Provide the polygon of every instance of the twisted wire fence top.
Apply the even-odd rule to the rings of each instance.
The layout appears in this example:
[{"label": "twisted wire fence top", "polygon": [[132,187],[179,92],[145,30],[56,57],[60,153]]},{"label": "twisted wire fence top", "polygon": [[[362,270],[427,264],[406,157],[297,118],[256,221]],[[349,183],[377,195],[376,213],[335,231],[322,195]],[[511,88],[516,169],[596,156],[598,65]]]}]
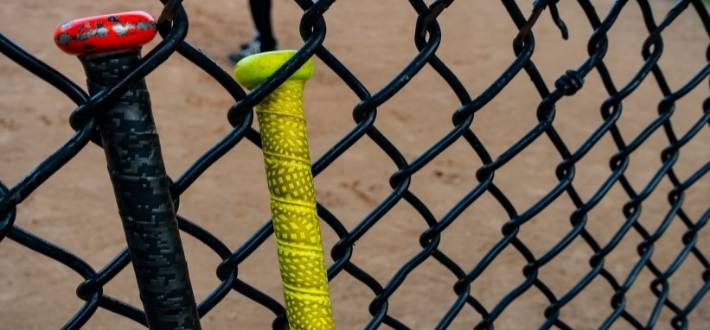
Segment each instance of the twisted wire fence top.
[{"label": "twisted wire fence top", "polygon": [[[4,56],[57,89],[76,105],[68,120],[75,133],[17,182],[8,182],[0,172],[0,251],[10,240],[65,265],[82,278],[75,291],[84,304],[64,323],[65,328],[80,328],[101,308],[145,325],[144,311],[103,289],[131,262],[125,247],[99,270],[77,255],[27,229],[19,210],[53,174],[69,164],[90,144],[100,145],[93,116],[125,92],[133,82],[148,76],[169,58],[180,55],[222,87],[235,101],[224,114],[232,128],[173,180],[171,190],[177,209],[182,195],[228,153],[245,152],[237,145],[261,145],[251,109],[311,57],[319,58],[319,69],[337,77],[359,99],[351,108],[352,123],[336,142],[315,155],[312,170],[316,178],[365,142],[378,146],[378,158],[392,162],[386,170],[390,189],[354,222],[344,218],[321,199],[317,210],[327,232],[338,237],[328,248],[332,259],[327,273],[332,283],[348,280],[357,291],[367,290],[367,319],[360,327],[421,328],[396,310],[395,295],[405,290],[415,271],[436,262],[439,280],[447,281],[449,302],[442,313],[430,317],[438,329],[461,324],[479,329],[492,328],[511,313],[511,306],[533,293],[539,298],[540,324],[518,323],[529,327],[569,329],[586,321],[564,311],[600,282],[607,290],[593,303],[606,306],[588,327],[609,328],[613,325],[635,328],[672,327],[678,329],[708,326],[706,295],[710,289],[709,232],[705,227],[710,217],[707,176],[710,165],[707,152],[710,103],[707,80],[710,75],[710,16],[703,0],[675,0],[667,11],[659,12],[657,0],[615,1],[604,12],[587,0],[565,5],[583,13],[591,33],[586,43],[586,56],[556,77],[544,76],[536,60],[536,27],[539,21],[551,19],[558,31],[545,30],[565,39],[576,38],[556,0],[499,1],[516,31],[512,36],[512,61],[481,89],[468,88],[439,50],[446,42],[446,33],[462,33],[441,28],[447,12],[455,10],[456,0],[402,1],[397,6],[417,15],[412,22],[417,53],[380,89],[369,88],[329,45],[328,13],[341,4],[333,0],[294,0],[302,10],[299,28],[302,44],[294,57],[262,85],[247,93],[209,56],[188,42],[188,11],[179,0],[164,1],[158,24],[162,40],[146,53],[139,66],[109,90],[91,97],[77,84],[12,41],[9,35],[0,34],[0,49]],[[254,264],[254,252],[272,238],[273,230],[268,219],[236,247],[223,242],[224,231],[212,232],[199,222],[178,216],[181,233],[200,241],[222,260],[214,272],[219,281],[197,306],[201,317],[220,315],[219,304],[238,294],[241,304],[256,304],[269,313],[274,327],[284,327],[286,321],[281,298],[245,280],[239,271]],[[397,146],[398,137],[387,135],[384,108],[425,71],[435,72],[439,82],[459,103],[456,108],[407,109],[449,116],[451,124],[434,142],[412,152]],[[498,111],[494,105],[514,79],[524,79],[535,89],[535,122],[510,144],[494,151],[476,126],[477,117]],[[706,34],[704,63],[680,83],[670,83],[663,68],[664,52],[664,32],[683,15],[692,17]],[[478,158],[466,166],[476,179],[465,183],[465,192],[449,199],[446,210],[436,209],[415,190],[418,177],[454,147],[464,159]],[[405,205],[415,217],[396,239],[409,240],[419,248],[402,261],[386,261],[394,270],[386,276],[363,264],[362,258],[386,258],[391,251],[380,251],[381,255],[358,256],[378,227],[389,225],[384,219]],[[554,184],[537,189],[533,203],[516,203],[516,191],[501,183],[512,164],[542,143],[555,147],[547,157],[553,167],[536,167],[532,175],[554,175]],[[466,210],[486,202],[505,212],[505,221],[494,224],[501,231],[488,234],[488,240],[473,245],[485,252],[465,263],[443,247],[449,234],[469,225],[471,233],[488,220],[469,216]],[[580,97],[589,79],[600,80],[606,94],[592,96],[600,118],[580,141],[570,142],[558,118],[570,98]],[[607,54],[616,45],[610,41],[611,30],[627,17],[639,17],[647,33],[642,36],[642,48],[624,56],[639,58],[625,79],[616,76]],[[552,205],[564,202],[567,222],[546,222],[558,235],[542,250],[523,233],[553,212],[562,212]],[[570,265],[568,286],[562,288],[544,272],[580,243],[589,252]],[[476,285],[485,274],[496,272],[499,260],[515,260],[515,276],[500,275],[494,285],[505,288],[500,296],[484,296]],[[613,148],[602,157],[609,167],[596,167],[603,179],[592,183],[575,178],[585,162],[594,155],[606,139]],[[683,147],[699,139],[705,147],[701,165],[681,175],[674,166],[685,156]],[[658,243],[672,226],[684,228],[667,264],[654,259]],[[630,177],[639,150],[650,144],[661,145],[655,161],[648,163],[644,180]],[[656,109],[624,108],[630,98],[643,93],[641,84],[658,86],[653,95]],[[654,114],[632,134],[623,131],[621,124],[630,111]],[[616,250],[635,249],[635,257],[626,261],[622,275],[611,261]],[[643,286],[648,310],[636,313],[629,293]],[[620,200],[624,207],[607,213],[610,219],[593,217],[608,199]],[[680,277],[693,284],[688,295],[676,298],[671,280]],[[338,294],[333,288],[336,324],[350,321],[336,312],[350,297]],[[245,232],[245,227],[232,215],[222,215],[229,231]],[[680,104],[690,93],[701,93],[703,104]],[[603,238],[591,229],[599,220],[611,233]],[[693,122],[680,129],[674,120],[680,111]],[[651,194],[665,194],[668,205],[651,205]],[[427,305],[427,289],[422,289],[417,299],[407,303]],[[468,38],[486,38],[487,31],[465,31]],[[695,189],[702,197],[687,203],[686,193]],[[700,314],[700,325],[688,322],[693,313]],[[692,262],[699,272],[678,270]],[[232,198],[233,203],[250,203],[246,197]],[[436,91],[428,90],[420,93],[443,98]],[[239,185],[229,176],[222,185]],[[191,273],[213,272],[192,266]],[[653,218],[655,222],[639,221],[643,216]],[[241,165],[230,164],[235,174]],[[664,211],[650,213],[643,208]],[[558,49],[561,58],[567,51]]]}]

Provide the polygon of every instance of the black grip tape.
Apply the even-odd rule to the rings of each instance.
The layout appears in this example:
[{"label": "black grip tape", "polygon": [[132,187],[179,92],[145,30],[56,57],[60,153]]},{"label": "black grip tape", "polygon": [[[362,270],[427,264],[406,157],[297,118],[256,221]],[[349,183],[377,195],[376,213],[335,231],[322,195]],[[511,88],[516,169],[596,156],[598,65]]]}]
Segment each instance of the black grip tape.
[{"label": "black grip tape", "polygon": [[[158,136],[151,111],[150,100],[145,81],[141,79],[130,87],[126,93],[108,107],[97,110],[96,117],[121,218],[126,237],[128,248],[150,329],[200,329],[199,319],[189,278],[187,266],[179,234],[173,202],[170,193],[170,181],[165,170]],[[89,92],[93,95],[115,84],[141,60],[139,50],[118,53],[97,55],[81,58],[86,73]]]}]

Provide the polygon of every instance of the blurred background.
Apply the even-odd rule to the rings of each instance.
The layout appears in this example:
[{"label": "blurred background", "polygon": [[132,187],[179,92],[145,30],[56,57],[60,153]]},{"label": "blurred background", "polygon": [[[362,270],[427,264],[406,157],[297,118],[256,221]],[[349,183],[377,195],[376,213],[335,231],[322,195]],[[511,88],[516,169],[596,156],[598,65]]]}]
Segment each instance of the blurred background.
[{"label": "blurred background", "polygon": [[[98,270],[123,249],[125,242],[101,148],[90,144],[19,206],[16,224],[77,254]],[[174,179],[231,129],[225,114],[234,100],[210,77],[176,53],[147,78],[167,169]],[[325,14],[327,33],[324,44],[375,94],[418,54],[413,39],[417,15],[407,1],[336,1]],[[67,119],[75,107],[66,97],[4,56],[0,58],[0,180],[11,187],[73,134]],[[242,245],[271,215],[260,149],[244,140],[216,163],[181,196],[180,213],[214,233],[233,250]],[[74,293],[82,278],[62,265],[5,238],[0,244],[0,329],[50,329],[62,326],[84,303]],[[511,42],[518,32],[501,2],[492,1],[456,1],[438,17],[443,36],[437,55],[451,68],[474,98],[485,90],[515,58]],[[73,18],[127,10],[145,10],[157,17],[163,8],[159,1],[65,1],[60,4],[36,0],[5,0],[0,7],[0,32],[83,87],[84,75],[78,60],[56,49],[51,34],[60,23]],[[379,108],[375,125],[410,162],[452,129],[451,117],[460,104],[443,79],[426,66],[405,88]],[[316,178],[317,199],[351,230],[393,191],[387,182],[398,167],[366,136]],[[405,202],[400,202],[357,243],[351,260],[383,284],[421,249],[417,239],[429,227],[419,214]],[[495,159],[537,124],[536,112],[540,98],[527,76],[522,72],[492,101],[478,111],[471,127]],[[200,48],[228,72],[233,69],[226,56],[253,35],[253,27],[246,0],[184,1],[190,24],[187,41]],[[318,59],[317,72],[306,88],[305,106],[311,140],[311,154],[314,161],[355,126],[351,112],[360,99]],[[415,330],[433,328],[457,298],[452,288],[457,278],[432,258],[419,265],[390,299],[388,313]],[[412,177],[411,189],[439,219],[478,183],[474,173],[483,163],[462,138]],[[565,42],[546,10],[533,29],[537,46],[532,57],[549,88],[566,70],[576,68],[588,58],[587,44],[593,30],[576,1],[561,1],[558,5],[571,37]],[[467,209],[442,235],[440,249],[468,272],[501,237],[501,226],[510,218],[488,192]],[[555,169],[561,157],[544,135],[497,172],[494,181],[520,213],[536,202],[556,184]],[[672,90],[678,89],[706,64],[706,49],[710,40],[696,11],[688,9],[663,32],[664,48],[659,64]],[[574,151],[602,122],[600,106],[608,96],[595,70],[587,76],[583,90],[558,102],[554,125],[569,148]],[[628,3],[608,34],[609,48],[605,61],[617,86],[625,86],[644,63],[640,50],[648,35],[638,3]],[[509,246],[471,286],[471,292],[489,310],[525,279],[522,270],[527,261]],[[538,258],[570,231],[569,217],[575,207],[565,194],[522,227],[518,236]],[[366,286],[344,272],[331,281],[331,291],[336,322],[340,329],[362,328],[372,317],[367,309],[374,296]],[[202,320],[203,329],[271,328],[272,312],[233,291]],[[610,301],[614,291],[600,276],[562,310],[560,318],[576,329],[596,329],[611,312]],[[540,271],[538,276],[560,297],[590,271],[591,248],[579,238]],[[657,117],[657,106],[663,95],[650,74],[632,95],[623,100],[624,112],[617,124],[627,142],[634,138]],[[273,237],[239,266],[239,278],[282,301]],[[617,149],[607,134],[577,166],[574,186],[586,201],[610,174],[608,162]],[[587,229],[600,243],[606,244],[625,219],[621,208],[630,199],[617,183],[589,216]],[[542,323],[548,300],[533,287],[507,307],[495,324],[498,329],[534,329]],[[193,287],[199,301],[220,283],[214,272],[221,259],[189,235],[183,235]],[[632,155],[626,176],[639,191],[660,167],[660,153],[669,143],[661,128]],[[273,23],[280,48],[298,48],[303,43],[297,29],[303,12],[293,1],[274,0]],[[670,298],[684,306],[703,285],[703,265],[690,256],[670,280]],[[672,121],[676,132],[685,132],[702,116],[702,103],[709,95],[707,81],[677,102]],[[710,160],[709,131],[705,129],[682,150],[674,170],[684,180]],[[606,259],[606,268],[621,282],[638,259],[636,247],[643,240],[633,229]],[[645,322],[657,299],[648,288],[654,276],[645,268],[628,294],[627,312]],[[665,177],[644,204],[639,222],[654,231],[670,207],[666,196],[673,186]],[[681,236],[688,230],[677,218],[658,242],[652,260],[664,270],[683,247]],[[706,175],[687,192],[683,210],[695,221],[703,216],[710,202],[710,178]],[[141,306],[132,270],[126,267],[103,291],[135,306]],[[86,329],[141,329],[135,322],[99,308]],[[706,297],[689,317],[691,329],[710,329],[710,300]],[[471,307],[465,307],[450,328],[469,329],[482,318]],[[663,18],[674,3],[664,0],[651,0],[656,22]],[[697,248],[710,255],[710,230],[700,230]],[[325,224],[322,228],[327,252],[338,239]],[[599,16],[605,17],[613,1],[593,1]],[[664,307],[658,328],[667,329],[673,313]],[[516,1],[525,15],[530,14],[532,1]],[[619,319],[615,329],[632,328]],[[158,39],[145,47],[144,53],[158,43]]]}]

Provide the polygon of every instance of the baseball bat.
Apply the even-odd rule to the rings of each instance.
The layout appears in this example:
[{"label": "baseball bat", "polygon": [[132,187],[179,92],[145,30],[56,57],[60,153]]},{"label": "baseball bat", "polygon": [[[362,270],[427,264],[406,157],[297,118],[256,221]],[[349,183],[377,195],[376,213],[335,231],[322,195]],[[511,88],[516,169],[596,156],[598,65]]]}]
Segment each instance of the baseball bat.
[{"label": "baseball bat", "polygon": [[[290,78],[268,95],[256,106],[269,191],[271,198],[271,209],[288,322],[291,329],[333,329],[334,325],[328,289],[328,282],[316,208],[316,204],[303,105],[303,91],[305,83],[312,75],[314,68],[313,60],[309,60],[293,74]],[[252,89],[269,77],[294,55],[296,51],[272,51],[249,56],[238,62],[235,67],[235,75],[238,81],[248,89]]]},{"label": "baseball bat", "polygon": [[[189,278],[187,266],[179,234],[173,202],[170,192],[170,181],[165,170],[158,136],[152,114],[150,100],[145,81],[141,79],[129,87],[127,91],[114,102],[104,108],[95,109],[95,114],[119,211],[148,326],[152,329],[200,329],[199,318]],[[69,21],[59,26],[54,35],[57,46],[67,53],[78,55],[87,76],[87,84],[91,95],[95,95],[115,85],[139,64],[141,46],[151,40],[156,35],[156,23],[148,13],[137,11],[89,17]]]}]

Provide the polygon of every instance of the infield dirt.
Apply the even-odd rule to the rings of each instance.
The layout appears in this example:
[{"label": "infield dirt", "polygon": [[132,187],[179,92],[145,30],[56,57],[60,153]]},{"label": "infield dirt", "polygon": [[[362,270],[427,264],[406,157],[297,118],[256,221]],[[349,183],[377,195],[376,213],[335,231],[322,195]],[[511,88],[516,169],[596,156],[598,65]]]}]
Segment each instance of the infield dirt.
[{"label": "infield dirt", "polygon": [[[17,207],[17,225],[69,250],[99,270],[126,245],[101,149],[91,144]],[[176,53],[147,78],[167,168],[173,179],[230,130],[226,114],[233,100],[216,82]],[[417,14],[406,1],[338,1],[326,12],[327,34],[324,43],[374,94],[396,75],[417,53],[413,37]],[[8,59],[0,55],[0,181],[11,187],[73,134],[67,119],[75,107],[67,98]],[[180,197],[180,213],[216,235],[233,250],[242,244],[269,218],[269,202],[260,150],[245,139],[215,164]],[[84,304],[74,292],[83,279],[63,265],[34,252],[6,238],[0,244],[0,329],[57,329]],[[515,58],[511,43],[517,31],[500,1],[455,1],[439,18],[443,37],[437,54],[456,73],[473,98],[483,92]],[[159,16],[161,6],[158,1],[63,1],[61,5],[35,0],[5,0],[0,7],[0,32],[83,86],[84,76],[77,58],[62,54],[52,43],[53,28],[67,19],[117,11],[142,9]],[[410,162],[452,129],[451,116],[460,104],[443,79],[426,66],[407,86],[379,108],[375,125]],[[350,230],[393,191],[387,181],[398,167],[366,136],[316,178],[317,198]],[[352,261],[384,285],[403,264],[421,250],[417,240],[428,226],[419,214],[402,200],[355,245]],[[478,111],[471,127],[495,159],[537,123],[536,112],[540,98],[526,74],[520,73],[496,98]],[[355,126],[351,113],[359,99],[318,59],[317,72],[307,86],[305,103],[313,160],[317,158]],[[389,314],[415,329],[432,329],[456,300],[452,287],[457,278],[431,258],[415,269],[389,301]],[[462,138],[413,176],[410,188],[439,219],[478,183],[474,175],[482,162]],[[187,39],[231,72],[226,56],[251,35],[252,27],[246,1],[184,1],[191,22]],[[565,42],[545,11],[534,29],[536,44],[533,59],[550,89],[565,70],[577,68],[588,56],[586,43],[592,31],[577,2],[561,1],[559,10],[570,31],[571,39]],[[501,237],[501,226],[510,218],[488,192],[467,209],[442,235],[440,249],[468,272]],[[556,184],[555,169],[561,158],[548,138],[542,136],[496,173],[494,181],[521,214]],[[696,13],[690,8],[663,33],[664,49],[659,64],[674,91],[706,63],[705,54],[709,39]],[[597,73],[591,72],[581,91],[558,102],[554,127],[573,151],[602,123],[599,107],[608,96]],[[625,85],[642,66],[641,45],[648,35],[637,2],[629,2],[609,33],[609,51],[604,59],[618,88]],[[471,286],[471,293],[489,310],[524,279],[525,260],[512,246],[507,248]],[[565,194],[522,227],[518,236],[538,258],[572,229],[568,218],[575,207]],[[268,329],[274,317],[270,311],[233,291],[203,319],[203,329]],[[371,318],[367,308],[375,295],[364,285],[343,272],[333,280],[331,289],[336,323],[340,329],[362,328]],[[590,271],[591,248],[579,238],[539,271],[539,277],[559,298]],[[611,312],[612,287],[599,276],[561,311],[561,319],[577,329],[595,329]],[[650,74],[632,95],[623,100],[623,113],[618,124],[627,143],[656,118],[661,92]],[[267,241],[239,266],[239,278],[282,301],[273,239]],[[574,187],[586,201],[610,174],[609,159],[617,150],[608,134],[577,166]],[[497,329],[537,329],[550,302],[533,287],[507,307],[495,324]],[[621,210],[629,198],[617,184],[589,215],[587,228],[600,244],[606,244],[625,219]],[[193,287],[201,300],[219,283],[214,271],[221,260],[198,240],[183,234]],[[632,155],[626,175],[638,192],[660,167],[660,152],[669,143],[661,128]],[[691,255],[670,280],[670,299],[684,307],[702,286],[702,265]],[[276,1],[274,5],[275,27],[281,48],[298,48],[302,42],[297,28],[303,11],[291,1]],[[706,128],[682,150],[674,169],[683,180],[710,160],[710,131]],[[605,268],[622,282],[638,258],[636,248],[642,239],[633,229],[605,260]],[[706,82],[678,102],[672,122],[677,133],[685,133],[702,114],[701,102],[709,96]],[[627,311],[645,323],[656,300],[648,287],[654,276],[645,268],[627,295]],[[665,270],[680,251],[686,227],[676,218],[656,245],[652,261]],[[665,178],[643,204],[639,222],[653,231],[670,207],[666,197],[673,185]],[[695,222],[708,210],[710,183],[707,174],[687,192],[683,209]],[[106,294],[140,307],[132,269],[126,268],[103,289]],[[140,329],[135,322],[100,309],[85,327],[91,329]],[[710,329],[710,298],[706,296],[690,316],[690,329]],[[482,318],[467,305],[450,328],[469,329]],[[697,246],[706,256],[710,255],[710,229],[699,232]],[[652,0],[656,21],[665,16],[672,2]],[[322,228],[328,252],[338,238],[326,225]],[[664,307],[658,329],[667,329],[673,313]],[[594,1],[599,15],[605,17],[612,0]],[[527,16],[532,1],[520,1]],[[619,319],[615,329],[632,328]]]}]

